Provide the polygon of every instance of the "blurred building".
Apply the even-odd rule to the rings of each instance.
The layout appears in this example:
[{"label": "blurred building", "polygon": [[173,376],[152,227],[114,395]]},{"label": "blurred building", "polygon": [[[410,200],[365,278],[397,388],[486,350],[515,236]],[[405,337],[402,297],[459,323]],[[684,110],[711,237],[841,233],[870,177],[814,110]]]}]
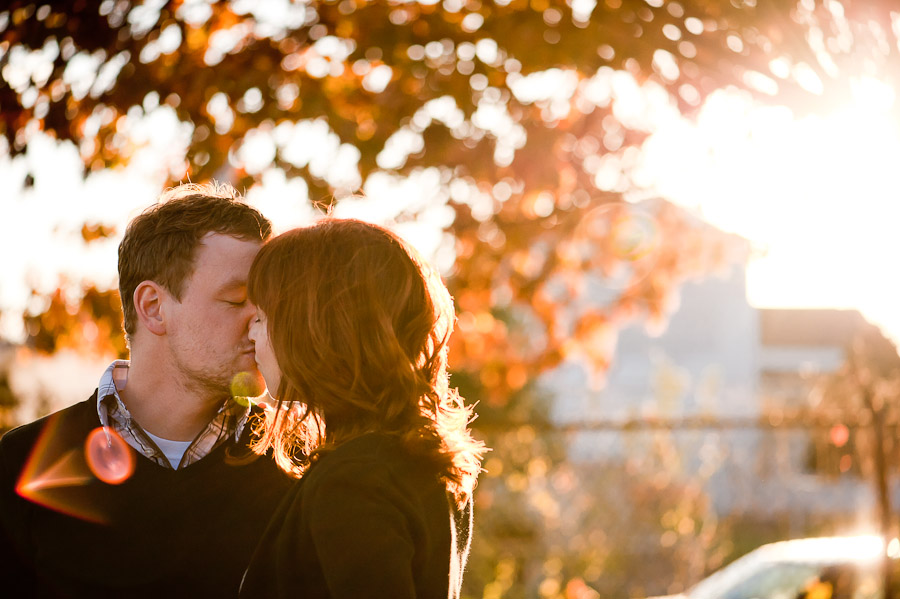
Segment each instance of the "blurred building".
[{"label": "blurred building", "polygon": [[897,349],[855,310],[756,309],[746,300],[745,269],[736,265],[726,276],[688,282],[682,287],[680,305],[661,334],[651,336],[640,322],[623,329],[603,388],[593,389],[583,364],[567,362],[541,380],[552,395],[552,415],[556,423],[571,430],[570,456],[577,461],[622,460],[674,469],[673,476],[702,479],[718,514],[738,513],[764,517],[779,515],[810,517],[872,513],[875,503],[872,483],[850,468],[844,473],[829,463],[827,430],[805,427],[785,418],[809,408],[823,377],[843,367],[853,340],[864,339],[885,366],[898,364]]}]

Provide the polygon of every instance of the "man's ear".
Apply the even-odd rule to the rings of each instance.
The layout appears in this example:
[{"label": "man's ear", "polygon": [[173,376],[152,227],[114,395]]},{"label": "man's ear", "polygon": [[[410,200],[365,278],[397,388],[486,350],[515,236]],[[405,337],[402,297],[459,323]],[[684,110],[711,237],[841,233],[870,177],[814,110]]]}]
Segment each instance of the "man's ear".
[{"label": "man's ear", "polygon": [[158,336],[166,333],[166,324],[162,306],[166,291],[158,284],[150,280],[139,283],[135,289],[133,299],[137,317],[141,324],[151,333]]}]

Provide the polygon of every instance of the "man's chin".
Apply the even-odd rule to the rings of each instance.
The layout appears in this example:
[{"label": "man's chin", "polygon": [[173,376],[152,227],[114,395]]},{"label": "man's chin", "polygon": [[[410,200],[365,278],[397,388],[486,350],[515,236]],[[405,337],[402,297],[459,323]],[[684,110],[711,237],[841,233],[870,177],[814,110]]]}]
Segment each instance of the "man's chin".
[{"label": "man's chin", "polygon": [[234,364],[235,368],[234,369],[235,372],[246,372],[251,374],[255,377],[259,378],[261,375],[258,370],[258,366],[255,360],[255,354],[252,352],[241,354]]}]

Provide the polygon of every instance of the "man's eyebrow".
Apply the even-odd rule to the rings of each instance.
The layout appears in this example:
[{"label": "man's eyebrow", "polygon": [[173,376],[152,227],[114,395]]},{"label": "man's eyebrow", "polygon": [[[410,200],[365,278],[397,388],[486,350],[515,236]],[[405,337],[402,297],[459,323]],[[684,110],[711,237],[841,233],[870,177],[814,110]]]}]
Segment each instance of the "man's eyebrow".
[{"label": "man's eyebrow", "polygon": [[247,280],[245,279],[236,278],[228,281],[219,287],[219,292],[225,292],[237,290],[245,290],[247,286]]}]

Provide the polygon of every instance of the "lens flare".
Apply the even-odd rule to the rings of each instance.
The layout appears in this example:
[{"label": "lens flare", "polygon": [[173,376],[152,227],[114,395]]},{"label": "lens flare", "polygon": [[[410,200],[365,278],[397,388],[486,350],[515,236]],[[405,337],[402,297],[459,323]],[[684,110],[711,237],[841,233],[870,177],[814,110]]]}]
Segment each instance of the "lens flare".
[{"label": "lens flare", "polygon": [[231,382],[231,393],[234,400],[241,405],[246,406],[255,405],[259,403],[265,391],[265,387],[261,380],[260,376],[249,372],[244,371],[236,373]]},{"label": "lens flare", "polygon": [[32,498],[45,489],[68,486],[83,485],[89,482],[91,478],[88,474],[79,471],[77,451],[72,449],[45,469],[33,476],[20,480],[17,490],[22,497]]},{"label": "lens flare", "polygon": [[633,261],[642,259],[654,251],[657,245],[657,229],[655,221],[645,214],[632,212],[628,214],[616,216],[611,223],[610,240],[610,245],[615,255],[624,260]]},{"label": "lens flare", "polygon": [[89,434],[85,443],[85,458],[90,469],[96,477],[107,484],[116,485],[123,483],[133,474],[135,463],[134,457],[131,449],[121,436],[108,427],[98,427]]},{"label": "lens flare", "polygon": [[648,275],[657,260],[660,246],[660,230],[655,218],[634,205],[626,203],[611,203],[596,208],[585,215],[574,232],[573,243],[569,249],[573,258],[596,269],[604,278],[604,286],[615,288],[633,285]]},{"label": "lens flare", "polygon": [[78,443],[74,445],[61,416],[57,414],[49,417],[28,458],[16,485],[17,494],[27,500],[49,509],[91,522],[103,523],[108,520],[103,508],[96,500],[92,487],[96,480],[86,462],[84,453]]}]

